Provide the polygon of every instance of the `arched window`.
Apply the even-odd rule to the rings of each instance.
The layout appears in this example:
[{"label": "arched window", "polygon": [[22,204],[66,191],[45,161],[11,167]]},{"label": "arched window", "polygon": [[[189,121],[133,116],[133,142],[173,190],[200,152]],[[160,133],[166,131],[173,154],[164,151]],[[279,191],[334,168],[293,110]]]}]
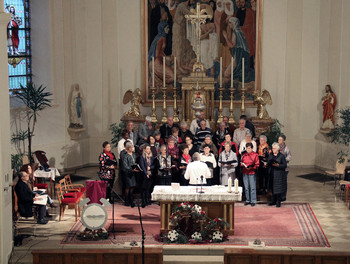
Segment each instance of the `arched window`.
[{"label": "arched window", "polygon": [[5,0],[5,12],[12,13],[11,20],[8,24],[7,29],[8,64],[9,76],[9,88],[10,94],[22,88],[21,85],[25,88],[30,81],[31,83],[31,52],[30,29],[30,11],[29,0]]}]

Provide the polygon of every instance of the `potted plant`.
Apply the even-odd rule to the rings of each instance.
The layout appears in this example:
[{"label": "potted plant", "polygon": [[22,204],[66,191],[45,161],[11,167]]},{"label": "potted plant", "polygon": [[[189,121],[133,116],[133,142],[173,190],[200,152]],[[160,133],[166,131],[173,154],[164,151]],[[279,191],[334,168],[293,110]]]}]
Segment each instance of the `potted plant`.
[{"label": "potted plant", "polygon": [[26,114],[27,128],[28,148],[28,155],[30,162],[33,162],[32,151],[31,149],[32,145],[32,138],[34,135],[35,126],[39,115],[39,112],[43,110],[48,107],[51,107],[51,103],[52,99],[47,98],[53,95],[51,92],[46,91],[46,87],[41,86],[37,87],[32,83],[28,83],[27,87],[23,87],[21,84],[21,90],[16,93],[16,97],[23,103],[26,108],[25,110]]},{"label": "potted plant", "polygon": [[119,124],[115,123],[111,124],[109,130],[110,130],[112,134],[111,143],[113,147],[117,147],[118,145],[119,140],[121,131],[125,128],[125,122],[120,122]]},{"label": "potted plant", "polygon": [[337,153],[339,163],[344,163],[349,153],[350,141],[350,107],[346,107],[346,108],[336,110],[336,112],[339,122],[336,124],[334,129],[328,133],[327,134],[331,141],[331,143],[337,144],[341,144],[347,147],[347,149],[346,150],[342,150]]}]

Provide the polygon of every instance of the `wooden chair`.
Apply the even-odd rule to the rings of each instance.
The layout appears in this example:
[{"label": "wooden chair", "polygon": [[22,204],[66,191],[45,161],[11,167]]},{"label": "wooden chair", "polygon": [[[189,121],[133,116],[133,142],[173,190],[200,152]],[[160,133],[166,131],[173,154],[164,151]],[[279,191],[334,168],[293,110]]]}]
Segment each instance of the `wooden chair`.
[{"label": "wooden chair", "polygon": [[58,185],[56,187],[55,186],[58,199],[60,206],[60,214],[59,221],[61,221],[61,219],[64,215],[64,213],[66,206],[71,207],[75,209],[75,218],[76,222],[78,219],[78,215],[80,218],[80,211],[79,204],[82,196],[79,197],[76,193],[75,193],[73,197],[65,197],[66,192],[65,190],[64,183],[64,179],[63,179],[61,180],[60,180]]},{"label": "wooden chair", "polygon": [[[334,189],[336,186],[336,182],[337,180],[340,181],[342,176],[343,176],[345,172],[346,162],[340,163],[337,159],[336,166],[336,170],[334,171],[325,171],[326,175],[328,175],[334,178]],[[325,182],[324,183],[325,185]]]},{"label": "wooden chair", "polygon": [[84,197],[85,197],[86,191],[86,187],[82,184],[72,184],[71,178],[69,174],[64,177],[66,185],[66,187],[69,191],[74,189],[79,191],[80,192],[84,193]]}]

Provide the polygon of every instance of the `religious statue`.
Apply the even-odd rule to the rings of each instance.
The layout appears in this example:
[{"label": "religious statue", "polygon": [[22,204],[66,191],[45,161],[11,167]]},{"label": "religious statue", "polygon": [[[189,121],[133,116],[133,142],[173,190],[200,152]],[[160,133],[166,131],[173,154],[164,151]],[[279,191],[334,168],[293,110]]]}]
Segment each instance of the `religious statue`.
[{"label": "religious statue", "polygon": [[334,120],[336,101],[336,96],[332,90],[330,85],[328,83],[325,87],[325,93],[321,100],[323,109],[323,123],[321,129],[322,130],[329,130],[334,129],[335,120]]},{"label": "religious statue", "polygon": [[123,116],[126,117],[132,117],[141,118],[145,117],[141,114],[139,106],[143,103],[141,92],[141,91],[138,87],[134,92],[130,90],[126,91],[125,95],[124,93],[123,104],[126,104],[130,102],[131,102],[131,106],[129,110],[126,112],[125,112]]},{"label": "religious statue", "polygon": [[258,105],[257,106],[257,118],[260,119],[270,119],[269,115],[265,107],[266,105],[267,104],[272,105],[272,101],[270,93],[266,90],[264,89],[261,94],[257,90],[253,92],[254,98],[254,104]]},{"label": "religious statue", "polygon": [[74,88],[72,92],[70,108],[70,114],[71,112],[70,121],[70,128],[83,128],[82,117],[82,105],[80,89],[78,84],[75,84]]}]

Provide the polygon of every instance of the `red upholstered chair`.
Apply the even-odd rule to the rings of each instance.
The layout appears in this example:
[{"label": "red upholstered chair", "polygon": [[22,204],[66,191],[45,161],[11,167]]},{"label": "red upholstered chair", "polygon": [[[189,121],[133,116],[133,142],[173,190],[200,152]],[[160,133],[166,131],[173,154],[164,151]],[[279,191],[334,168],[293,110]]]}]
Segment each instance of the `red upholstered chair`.
[{"label": "red upholstered chair", "polygon": [[80,190],[74,189],[69,189],[67,186],[66,179],[64,178],[60,180],[58,184],[60,185],[63,192],[63,196],[66,198],[72,198],[70,197],[78,198],[82,198],[84,195],[84,193],[79,191]]},{"label": "red upholstered chair", "polygon": [[65,197],[64,195],[66,194],[64,188],[64,184],[65,183],[61,182],[63,180],[64,182],[64,179],[62,179],[56,187],[55,186],[58,199],[60,206],[60,214],[59,221],[61,221],[61,219],[64,215],[64,212],[67,205],[68,205],[68,208],[74,208],[75,210],[75,218],[76,222],[78,219],[78,215],[80,218],[80,209],[78,205],[80,202],[82,195],[79,197],[77,193],[73,193],[73,197]]},{"label": "red upholstered chair", "polygon": [[71,178],[69,174],[64,177],[67,190],[69,191],[74,190],[72,189],[79,191],[77,192],[81,192],[84,193],[84,197],[85,197],[86,191],[86,187],[82,184],[72,184]]}]

